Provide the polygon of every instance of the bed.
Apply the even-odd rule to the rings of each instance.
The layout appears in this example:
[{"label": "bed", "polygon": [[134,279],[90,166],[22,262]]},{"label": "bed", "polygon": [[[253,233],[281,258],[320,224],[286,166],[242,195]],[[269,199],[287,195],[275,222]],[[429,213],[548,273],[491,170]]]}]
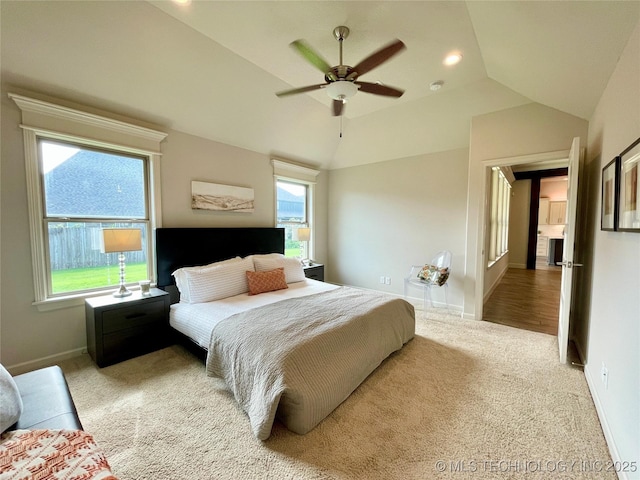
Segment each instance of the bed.
[{"label": "bed", "polygon": [[[388,356],[413,338],[415,331],[415,315],[413,307],[402,299],[380,293],[333,285],[305,278],[300,263],[284,257],[284,230],[279,228],[162,228],[156,230],[158,286],[170,292],[172,299],[170,324],[182,338],[205,358],[207,375],[222,378],[248,416],[253,434],[260,440],[267,440],[276,419],[294,433],[305,434],[316,426],[353,392]],[[244,277],[247,284],[240,286]]]}]

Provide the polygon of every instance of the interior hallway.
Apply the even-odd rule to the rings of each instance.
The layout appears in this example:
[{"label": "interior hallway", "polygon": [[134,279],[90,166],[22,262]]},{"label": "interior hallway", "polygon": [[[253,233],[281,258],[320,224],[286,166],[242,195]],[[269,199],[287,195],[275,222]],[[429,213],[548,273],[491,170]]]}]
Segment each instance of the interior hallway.
[{"label": "interior hallway", "polygon": [[536,270],[517,269],[509,268],[499,284],[486,302],[483,311],[483,320],[514,327],[557,336],[560,295],[561,267],[549,266],[544,262],[537,262]]}]

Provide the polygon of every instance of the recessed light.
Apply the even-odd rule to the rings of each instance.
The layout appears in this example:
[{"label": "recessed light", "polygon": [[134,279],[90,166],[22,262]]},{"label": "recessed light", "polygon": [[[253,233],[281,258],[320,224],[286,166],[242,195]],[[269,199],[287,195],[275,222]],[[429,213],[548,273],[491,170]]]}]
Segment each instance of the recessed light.
[{"label": "recessed light", "polygon": [[444,58],[443,64],[450,66],[455,65],[461,61],[462,59],[462,54],[458,52],[454,52],[449,54]]},{"label": "recessed light", "polygon": [[173,0],[174,3],[181,5],[189,5],[191,2],[191,0]]},{"label": "recessed light", "polygon": [[444,81],[440,80],[436,81],[435,81],[430,84],[430,90],[435,91],[439,90],[443,85],[444,83]]}]

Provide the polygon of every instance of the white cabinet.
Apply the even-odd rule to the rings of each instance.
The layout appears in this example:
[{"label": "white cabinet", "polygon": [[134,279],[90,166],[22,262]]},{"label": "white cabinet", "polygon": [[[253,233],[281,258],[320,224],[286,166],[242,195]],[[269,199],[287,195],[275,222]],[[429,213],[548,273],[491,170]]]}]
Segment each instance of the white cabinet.
[{"label": "white cabinet", "polygon": [[549,237],[547,236],[538,236],[537,239],[536,252],[536,256],[543,257],[547,257],[548,253]]},{"label": "white cabinet", "polygon": [[549,198],[539,198],[539,214],[538,225],[547,225],[549,222],[549,202],[550,204]]},{"label": "white cabinet", "polygon": [[549,203],[549,224],[566,224],[566,201],[554,201]]}]

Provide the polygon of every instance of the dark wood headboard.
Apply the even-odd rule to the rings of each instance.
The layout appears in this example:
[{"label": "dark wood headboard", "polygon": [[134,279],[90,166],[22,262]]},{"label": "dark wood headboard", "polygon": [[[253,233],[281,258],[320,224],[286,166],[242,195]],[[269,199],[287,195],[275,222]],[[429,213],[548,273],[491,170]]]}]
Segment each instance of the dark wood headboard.
[{"label": "dark wood headboard", "polygon": [[177,269],[181,267],[202,265],[239,256],[243,257],[251,254],[284,253],[284,228],[264,228],[256,227],[254,228],[158,228],[155,233],[156,247],[157,286],[171,292],[173,302],[177,301],[177,291],[172,273]]}]

